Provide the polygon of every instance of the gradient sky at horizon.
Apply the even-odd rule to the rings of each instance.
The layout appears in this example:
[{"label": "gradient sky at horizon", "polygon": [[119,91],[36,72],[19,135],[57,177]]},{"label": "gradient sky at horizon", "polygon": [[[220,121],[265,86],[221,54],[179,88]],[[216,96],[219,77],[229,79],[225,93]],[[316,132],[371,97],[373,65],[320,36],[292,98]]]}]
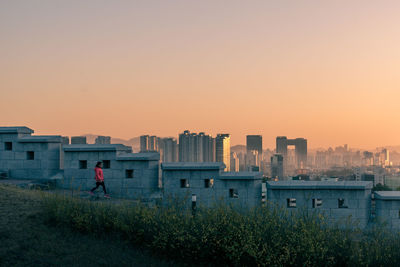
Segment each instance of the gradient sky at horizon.
[{"label": "gradient sky at horizon", "polygon": [[370,148],[388,145],[400,145],[400,1],[292,1],[99,1],[62,1],[46,0],[36,1],[2,0],[0,6],[0,125],[27,125],[40,134],[76,135],[90,133],[129,138],[144,134],[174,136],[186,129],[196,132],[202,131],[213,134],[230,132],[233,144],[245,144],[245,134],[262,134],[265,147],[273,148],[278,135],[308,138],[310,147],[326,147],[347,144],[351,147]]}]

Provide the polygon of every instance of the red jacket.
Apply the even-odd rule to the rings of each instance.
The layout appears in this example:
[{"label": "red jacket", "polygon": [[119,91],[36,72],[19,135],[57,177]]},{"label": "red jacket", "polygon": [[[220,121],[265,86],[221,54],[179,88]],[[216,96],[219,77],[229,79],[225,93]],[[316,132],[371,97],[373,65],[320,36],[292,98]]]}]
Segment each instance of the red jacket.
[{"label": "red jacket", "polygon": [[97,167],[95,167],[95,178],[96,182],[102,182],[104,181],[103,170],[101,168]]}]

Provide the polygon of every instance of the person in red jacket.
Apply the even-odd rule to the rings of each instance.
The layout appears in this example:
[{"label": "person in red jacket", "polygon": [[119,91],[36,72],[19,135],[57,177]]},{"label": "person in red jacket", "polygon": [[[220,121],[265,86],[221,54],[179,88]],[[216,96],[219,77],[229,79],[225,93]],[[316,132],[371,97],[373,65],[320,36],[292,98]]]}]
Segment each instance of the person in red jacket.
[{"label": "person in red jacket", "polygon": [[95,175],[96,185],[95,187],[91,189],[89,193],[92,195],[94,195],[93,191],[94,192],[99,186],[102,186],[104,193],[104,197],[109,198],[109,196],[106,191],[106,188],[104,182],[104,177],[102,167],[102,162],[97,162],[95,169]]}]

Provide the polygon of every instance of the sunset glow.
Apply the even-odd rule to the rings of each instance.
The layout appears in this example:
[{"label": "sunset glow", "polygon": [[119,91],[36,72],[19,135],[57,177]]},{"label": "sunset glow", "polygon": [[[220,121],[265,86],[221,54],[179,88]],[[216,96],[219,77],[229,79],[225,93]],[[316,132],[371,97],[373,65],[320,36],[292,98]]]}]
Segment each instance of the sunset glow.
[{"label": "sunset glow", "polygon": [[256,1],[206,1],[6,1],[0,3],[0,125],[25,125],[35,129],[37,134],[77,135],[91,133],[123,138],[130,138],[149,133],[159,136],[174,136],[186,129],[196,132],[204,131],[211,134],[230,133],[232,145],[245,143],[246,134],[262,134],[265,148],[275,148],[275,136],[306,137],[311,148],[348,144],[352,147],[367,148],[400,144],[400,18],[400,1]]}]

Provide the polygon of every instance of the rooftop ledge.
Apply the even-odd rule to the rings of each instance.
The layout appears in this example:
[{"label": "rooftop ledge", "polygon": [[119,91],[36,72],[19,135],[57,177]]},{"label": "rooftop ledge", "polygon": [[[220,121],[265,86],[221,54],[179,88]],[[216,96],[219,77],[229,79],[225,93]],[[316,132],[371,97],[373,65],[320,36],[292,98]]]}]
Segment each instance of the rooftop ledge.
[{"label": "rooftop ledge", "polygon": [[18,139],[18,142],[23,143],[61,143],[62,141],[62,140],[61,136],[55,135],[51,136],[31,136],[23,137]]},{"label": "rooftop ledge", "polygon": [[130,153],[122,154],[117,156],[116,160],[121,161],[156,161],[160,160],[160,154],[157,152],[148,152],[144,153]]},{"label": "rooftop ledge", "polygon": [[105,152],[112,151],[121,151],[129,153],[132,152],[132,148],[121,144],[102,144],[104,145],[96,144],[73,144],[69,145],[64,145],[63,148],[65,152],[100,152],[107,151]]},{"label": "rooftop ledge", "polygon": [[267,188],[272,189],[298,190],[316,189],[327,190],[331,189],[350,190],[359,190],[372,189],[372,182],[366,181],[271,181],[267,183]]},{"label": "rooftop ledge", "polygon": [[23,126],[16,126],[14,127],[0,127],[0,134],[20,134],[18,133],[25,134],[32,134],[34,131],[31,129],[27,127]]},{"label": "rooftop ledge", "polygon": [[400,200],[400,191],[376,191],[375,193],[374,191],[375,199],[386,200]]},{"label": "rooftop ledge", "polygon": [[225,168],[225,164],[218,162],[172,162],[170,163],[162,163],[161,167],[162,167],[163,170],[221,170]]},{"label": "rooftop ledge", "polygon": [[259,172],[223,172],[219,177],[219,179],[224,180],[261,180],[262,178],[262,174]]}]

